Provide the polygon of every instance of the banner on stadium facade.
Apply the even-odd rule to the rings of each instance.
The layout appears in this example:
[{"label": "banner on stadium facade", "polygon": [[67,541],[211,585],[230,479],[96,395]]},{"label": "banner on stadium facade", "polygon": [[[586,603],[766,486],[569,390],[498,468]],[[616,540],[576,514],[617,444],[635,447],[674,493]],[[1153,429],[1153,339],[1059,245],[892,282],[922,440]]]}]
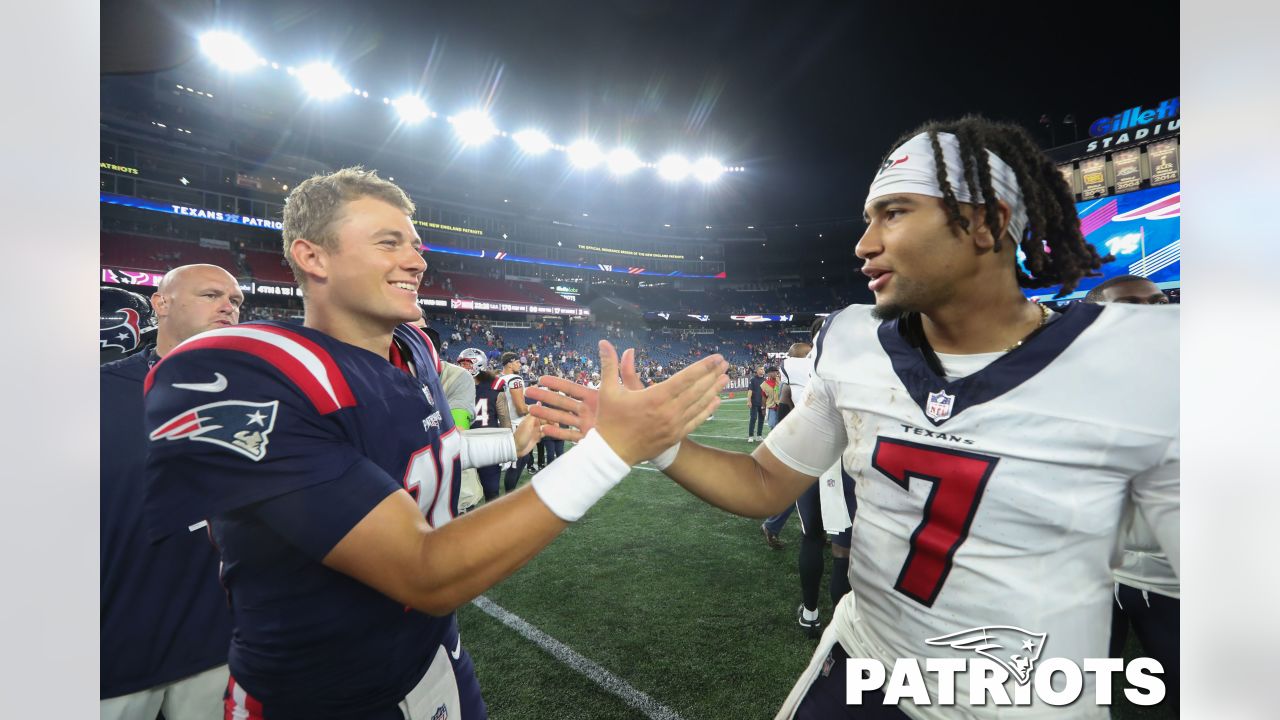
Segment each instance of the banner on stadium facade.
[{"label": "banner on stadium facade", "polygon": [[1104,156],[1091,157],[1080,161],[1079,166],[1081,182],[1081,196],[1084,201],[1107,195],[1107,186],[1105,168],[1106,161]]},{"label": "banner on stadium facade", "polygon": [[1141,153],[1140,148],[1132,148],[1112,153],[1112,165],[1114,173],[1114,190],[1116,194],[1140,189],[1141,181],[1140,163]]},{"label": "banner on stadium facade", "polygon": [[1049,151],[1050,156],[1060,161],[1076,158],[1087,154],[1123,149],[1128,145],[1149,142],[1162,136],[1180,132],[1180,98],[1176,97],[1161,101],[1156,107],[1148,109],[1140,105],[1129,108],[1115,115],[1098,119],[1089,126],[1090,139],[1055,148]]},{"label": "banner on stadium facade", "polygon": [[125,174],[136,176],[140,174],[137,168],[115,164],[107,162],[100,162],[100,169]]},{"label": "banner on stadium facade", "polygon": [[282,230],[282,222],[274,220],[192,207],[174,203],[167,203],[110,193],[102,192],[99,199],[102,203],[183,216],[258,228]]},{"label": "banner on stadium facade", "polygon": [[[462,310],[537,313],[570,316],[590,316],[588,308],[532,305],[468,299],[452,299],[420,297],[417,303],[423,307]],[[102,283],[157,287],[166,273],[161,272],[110,267],[102,267],[100,278]],[[240,289],[247,295],[264,295],[282,297],[303,297],[302,289],[295,285],[282,283],[265,283],[242,279],[238,281]]]},{"label": "banner on stadium facade", "polygon": [[424,242],[422,248],[426,251],[483,259],[558,267],[572,269],[646,276],[724,279],[727,275],[723,272],[714,275],[689,273],[680,271],[662,272],[650,270],[643,267],[629,266],[617,266],[609,264],[587,264],[519,256],[503,251],[467,249],[436,245]]},{"label": "banner on stadium facade", "polygon": [[1147,150],[1150,168],[1150,185],[1155,186],[1178,182],[1179,176],[1179,149],[1177,140],[1171,139],[1148,145]]},{"label": "banner on stadium facade", "polygon": [[614,248],[608,248],[599,246],[583,244],[578,244],[576,248],[584,250],[603,253],[620,254],[625,255],[663,259],[677,259],[682,260],[686,257],[681,254],[672,254],[630,250]]},{"label": "banner on stadium facade", "polygon": [[165,274],[156,272],[103,267],[101,271],[101,282],[109,284],[120,284],[147,287],[157,287]]},{"label": "banner on stadium facade", "polygon": [[[680,271],[662,272],[634,266],[616,266],[609,264],[585,264],[519,256],[502,251],[484,250],[474,250],[422,243],[424,251],[435,252],[484,259],[584,270],[646,276],[725,279],[726,273],[710,274],[699,274]],[[213,210],[201,209],[174,203],[167,203],[111,193],[100,192],[101,203],[252,227],[281,230],[283,226],[281,221]],[[416,225],[472,234],[484,235],[481,231],[414,220]]]},{"label": "banner on stadium facade", "polygon": [[700,322],[737,322],[750,323],[793,322],[796,314],[772,314],[768,315],[762,314],[741,315],[725,314],[695,314],[661,311],[663,312],[644,312],[644,319],[652,321],[663,321],[691,319]]},{"label": "banner on stadium facade", "polygon": [[413,224],[431,229],[463,234],[472,235],[483,236],[484,232],[481,230],[421,220],[413,219]]},{"label": "banner on stadium facade", "polygon": [[1059,165],[1058,169],[1073,194],[1078,192],[1076,180],[1074,164],[1068,163],[1067,164]]},{"label": "banner on stadium facade", "polygon": [[551,315],[582,316],[590,316],[590,309],[580,307],[550,306],[492,301],[457,298],[448,301],[451,308],[455,310],[512,312],[529,313],[539,313]]}]

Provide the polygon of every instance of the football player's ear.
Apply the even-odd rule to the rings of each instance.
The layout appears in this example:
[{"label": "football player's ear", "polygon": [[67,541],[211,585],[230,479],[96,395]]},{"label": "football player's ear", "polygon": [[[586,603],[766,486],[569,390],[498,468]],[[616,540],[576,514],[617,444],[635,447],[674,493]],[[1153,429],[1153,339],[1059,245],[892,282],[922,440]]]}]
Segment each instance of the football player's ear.
[{"label": "football player's ear", "polygon": [[985,208],[981,206],[968,206],[973,209],[968,218],[974,230],[971,235],[977,247],[981,250],[992,250],[997,246],[999,237],[1008,226],[1011,218],[1011,208],[1006,202],[998,200],[997,207],[998,227],[989,227],[987,222]]},{"label": "football player's ear", "polygon": [[150,302],[157,318],[167,317],[169,301],[167,295],[158,290],[150,296]]},{"label": "football player's ear", "polygon": [[303,273],[321,278],[327,278],[328,253],[318,244],[304,238],[296,238],[290,245],[289,252],[295,264]]}]

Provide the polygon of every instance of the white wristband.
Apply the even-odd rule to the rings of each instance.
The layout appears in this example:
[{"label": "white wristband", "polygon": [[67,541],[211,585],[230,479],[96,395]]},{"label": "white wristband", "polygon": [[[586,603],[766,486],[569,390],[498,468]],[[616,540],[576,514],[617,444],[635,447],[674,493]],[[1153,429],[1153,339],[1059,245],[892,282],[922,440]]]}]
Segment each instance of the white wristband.
[{"label": "white wristband", "polygon": [[[567,522],[574,522],[629,473],[630,467],[613,451],[599,434],[593,428],[574,447],[534,476],[530,484],[540,499],[557,516]],[[571,457],[575,459],[572,465],[565,460]]]},{"label": "white wristband", "polygon": [[461,455],[460,460],[462,469],[486,467],[515,460],[517,451],[512,430],[503,428],[480,428],[461,432]]},{"label": "white wristband", "polygon": [[680,441],[649,461],[653,465],[660,471],[665,471],[670,465],[674,463],[678,455],[681,445]]}]

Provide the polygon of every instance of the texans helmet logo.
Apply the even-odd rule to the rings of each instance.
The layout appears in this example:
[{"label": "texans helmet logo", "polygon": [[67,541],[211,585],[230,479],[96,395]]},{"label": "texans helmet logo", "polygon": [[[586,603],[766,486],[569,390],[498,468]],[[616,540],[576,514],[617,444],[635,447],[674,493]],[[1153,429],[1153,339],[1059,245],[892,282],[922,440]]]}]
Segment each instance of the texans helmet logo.
[{"label": "texans helmet logo", "polygon": [[140,315],[136,310],[129,308],[122,308],[113,314],[101,317],[100,334],[100,349],[117,348],[126,353],[131,352],[138,347],[141,338]]},{"label": "texans helmet logo", "polygon": [[200,442],[212,443],[234,451],[256,462],[265,457],[270,433],[274,428],[279,402],[257,403],[230,400],[212,403],[193,408],[178,415],[163,423],[149,436],[152,441],[185,439]]},{"label": "texans helmet logo", "polygon": [[1040,657],[1047,633],[1035,633],[1013,626],[990,626],[970,629],[926,640],[928,645],[947,646],[962,650],[971,650],[997,663],[1014,676],[1019,684],[1025,685],[1030,679],[1035,663]]}]

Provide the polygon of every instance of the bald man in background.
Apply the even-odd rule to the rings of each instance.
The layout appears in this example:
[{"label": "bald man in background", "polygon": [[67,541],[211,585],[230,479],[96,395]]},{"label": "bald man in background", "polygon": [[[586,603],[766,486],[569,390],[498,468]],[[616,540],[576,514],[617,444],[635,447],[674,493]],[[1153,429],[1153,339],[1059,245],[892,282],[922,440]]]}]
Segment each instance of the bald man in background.
[{"label": "bald man in background", "polygon": [[[213,720],[223,717],[222,699],[228,680],[227,658],[233,621],[219,579],[218,555],[202,523],[153,545],[147,540],[142,525],[144,468],[148,443],[143,421],[143,382],[151,366],[180,343],[201,332],[237,324],[244,297],[234,276],[215,265],[186,265],[168,272],[151,298],[157,321],[155,347],[100,367],[100,432],[101,492],[100,523],[101,719],[106,720],[154,720],[162,710],[166,720]],[[211,390],[227,381],[217,373],[207,379]]]}]

